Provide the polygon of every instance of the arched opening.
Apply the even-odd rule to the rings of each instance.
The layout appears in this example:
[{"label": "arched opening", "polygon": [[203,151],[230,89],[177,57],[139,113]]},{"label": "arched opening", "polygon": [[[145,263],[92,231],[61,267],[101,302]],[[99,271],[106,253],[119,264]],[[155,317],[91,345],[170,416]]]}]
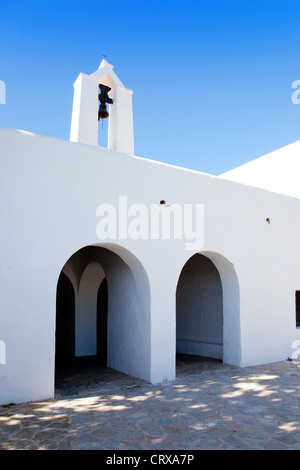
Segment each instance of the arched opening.
[{"label": "arched opening", "polygon": [[176,350],[177,356],[186,355],[213,359],[229,364],[240,365],[240,329],[239,306],[239,291],[237,277],[233,265],[225,258],[217,253],[209,252],[194,254],[185,264],[180,274],[177,286],[176,297]]},{"label": "arched opening", "polygon": [[75,346],[75,295],[73,286],[67,275],[63,272],[61,272],[57,286],[56,311],[56,349],[55,366],[57,370],[64,367],[71,362],[74,356]]},{"label": "arched opening", "polygon": [[182,271],[178,282],[176,304],[176,334],[177,352],[190,355],[209,357],[217,359],[223,359],[223,318],[222,289],[221,280],[218,271],[212,262],[206,257],[200,254],[196,254],[187,261]]},{"label": "arched opening", "polygon": [[[147,275],[139,261],[130,253],[121,247],[114,245],[97,246],[93,245],[81,249],[69,258],[60,275],[57,288],[56,352],[56,365],[62,357],[66,363],[72,361],[72,368],[78,364],[91,364],[112,369],[140,378],[149,380],[150,376],[150,290]],[[71,287],[73,291],[73,304],[71,300]],[[68,307],[71,302],[73,307]]]}]

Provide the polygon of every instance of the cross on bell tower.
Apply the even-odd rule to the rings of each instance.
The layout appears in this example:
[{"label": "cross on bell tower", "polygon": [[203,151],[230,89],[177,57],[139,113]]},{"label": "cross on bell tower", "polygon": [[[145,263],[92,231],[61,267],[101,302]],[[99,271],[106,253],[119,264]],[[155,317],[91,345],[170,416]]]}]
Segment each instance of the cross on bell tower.
[{"label": "cross on bell tower", "polygon": [[[113,71],[113,66],[103,59],[97,71],[89,75],[80,73],[74,84],[74,95],[70,137],[70,141],[94,146],[98,146],[98,120],[108,117],[108,147],[109,149],[133,155],[134,151],[133,121],[132,104],[132,96],[133,92],[125,87]],[[109,107],[109,112],[107,109],[107,104]],[[99,100],[100,104],[98,109]]]}]

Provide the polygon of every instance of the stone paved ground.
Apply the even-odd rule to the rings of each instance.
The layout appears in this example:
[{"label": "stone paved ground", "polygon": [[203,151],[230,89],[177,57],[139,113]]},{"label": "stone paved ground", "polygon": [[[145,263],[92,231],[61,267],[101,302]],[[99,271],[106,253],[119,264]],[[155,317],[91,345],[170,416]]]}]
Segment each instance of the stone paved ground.
[{"label": "stone paved ground", "polygon": [[177,380],[157,385],[150,384],[107,369],[97,369],[93,366],[86,367],[84,372],[62,377],[58,382],[55,399],[46,401],[0,407],[0,450],[26,449],[75,449],[138,450],[142,449],[159,450],[236,449],[300,449],[300,368],[290,361],[247,368],[237,368],[224,365],[218,361],[197,359],[185,356],[178,363]]}]

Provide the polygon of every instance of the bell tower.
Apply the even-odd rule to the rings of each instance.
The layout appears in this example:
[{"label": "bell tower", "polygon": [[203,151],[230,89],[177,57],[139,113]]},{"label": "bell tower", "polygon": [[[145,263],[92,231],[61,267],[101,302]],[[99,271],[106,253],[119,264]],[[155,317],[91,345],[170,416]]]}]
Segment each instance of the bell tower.
[{"label": "bell tower", "polygon": [[98,146],[98,132],[99,122],[103,119],[108,118],[108,149],[114,150],[133,155],[134,151],[133,119],[132,106],[132,97],[133,91],[126,89],[113,70],[113,66],[103,59],[97,71],[89,75],[80,73],[74,84],[74,95],[70,137],[70,141],[94,146]]}]

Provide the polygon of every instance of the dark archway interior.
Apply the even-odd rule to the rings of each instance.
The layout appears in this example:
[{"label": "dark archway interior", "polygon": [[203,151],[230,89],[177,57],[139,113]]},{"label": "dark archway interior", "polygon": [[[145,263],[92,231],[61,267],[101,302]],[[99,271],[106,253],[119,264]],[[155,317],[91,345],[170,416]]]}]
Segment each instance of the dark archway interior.
[{"label": "dark archway interior", "polygon": [[57,288],[56,309],[56,369],[60,368],[69,363],[74,358],[75,344],[75,296],[72,284],[67,275],[61,272],[58,282]]}]

